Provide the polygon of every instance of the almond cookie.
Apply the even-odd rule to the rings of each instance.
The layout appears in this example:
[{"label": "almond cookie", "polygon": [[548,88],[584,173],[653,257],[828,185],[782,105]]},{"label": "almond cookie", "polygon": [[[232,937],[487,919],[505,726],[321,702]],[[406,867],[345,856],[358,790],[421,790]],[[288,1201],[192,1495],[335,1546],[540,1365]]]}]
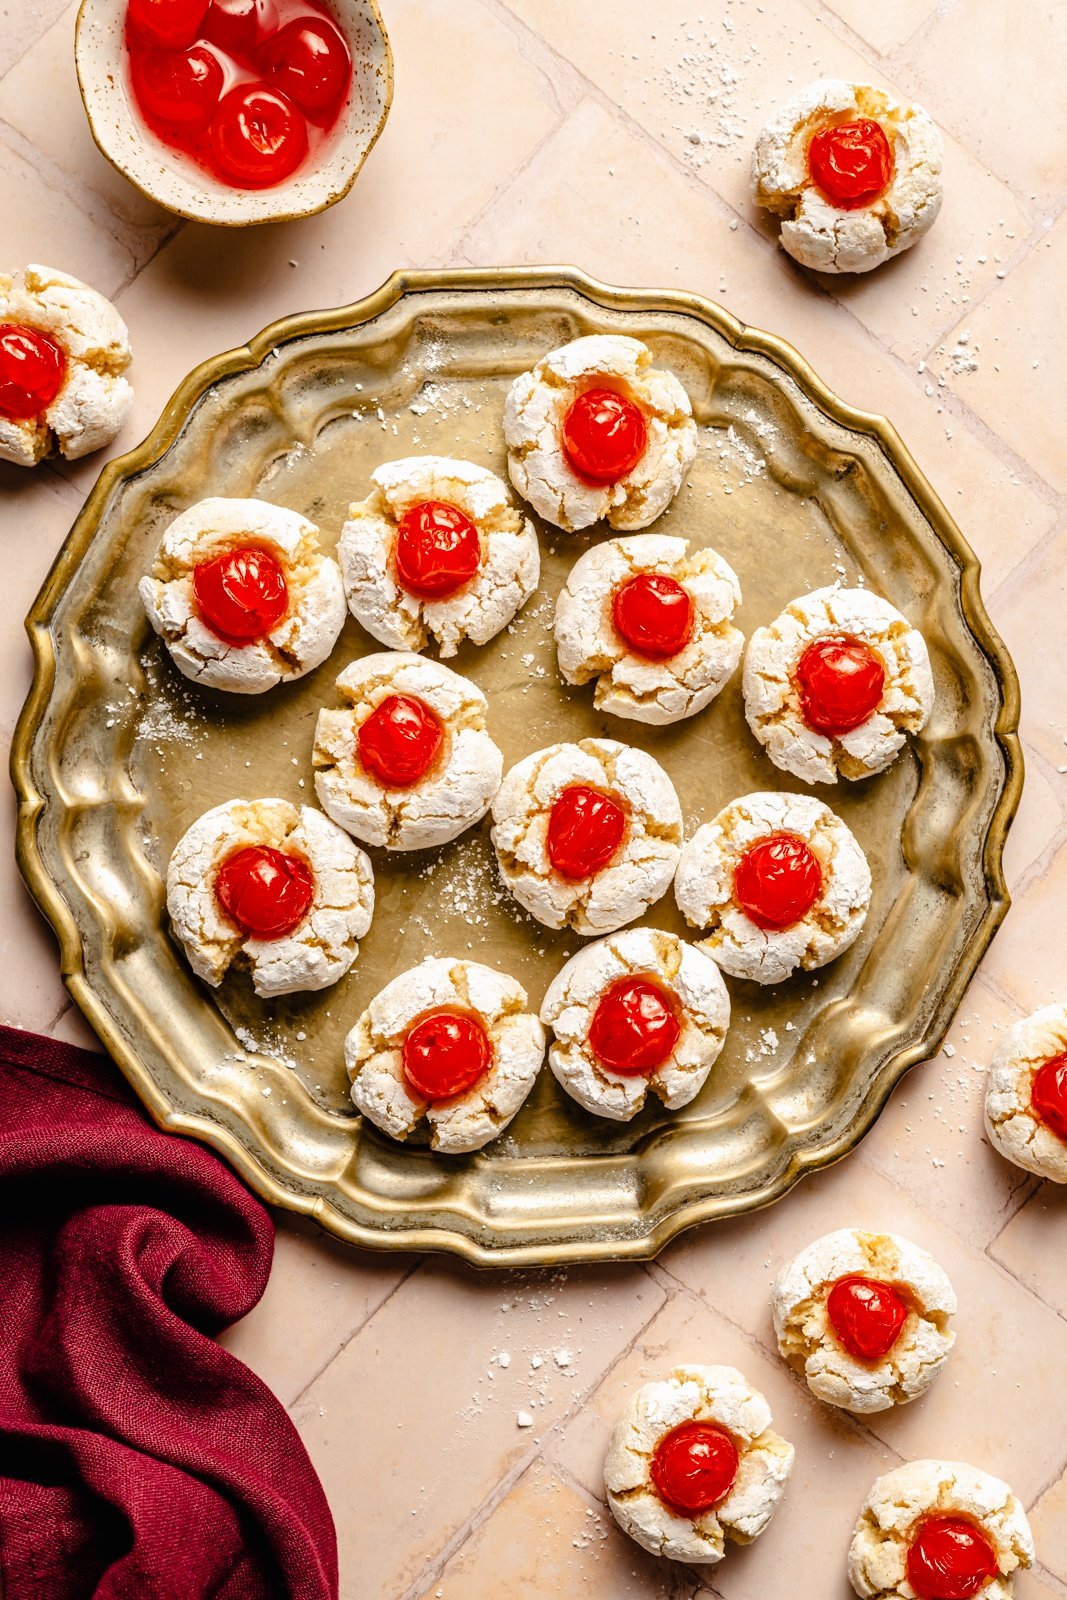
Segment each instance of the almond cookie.
[{"label": "almond cookie", "polygon": [[798,967],[805,971],[820,967],[843,953],[857,937],[866,918],[871,896],[871,873],[864,853],[845,823],[814,796],[760,791],[735,800],[699,830],[683,848],[675,882],[676,902],[689,924],[708,931],[700,946],[730,975],[766,983],[782,982]]},{"label": "almond cookie", "polygon": [[454,655],[464,639],[481,646],[506,626],[535,591],[540,575],[539,545],[533,523],[513,507],[505,483],[485,468],[466,461],[427,455],[386,463],[372,474],[373,491],[366,500],[352,505],[340,538],[339,557],[350,609],[359,623],[379,642],[393,649],[422,651],[432,637],[444,658]]},{"label": "almond cookie", "polygon": [[1052,1003],[1007,1029],[990,1067],[985,1103],[985,1129],[994,1148],[1015,1165],[1058,1183],[1067,1183],[1067,1006]]},{"label": "almond cookie", "polygon": [[493,803],[493,840],[504,882],[519,901],[537,920],[552,928],[570,927],[586,937],[614,932],[644,913],[667,890],[677,866],[682,837],[680,801],[666,772],[646,753],[612,740],[587,739],[577,743],[560,743],[529,755],[509,770]]},{"label": "almond cookie", "polygon": [[233,800],[206,812],[187,830],[174,849],[167,871],[167,904],[172,927],[197,975],[216,988],[234,963],[250,967],[256,993],[265,998],[332,986],[351,968],[370,924],[374,905],[373,873],[369,859],[343,832],[313,807],[297,807],[281,799]]},{"label": "almond cookie", "polygon": [[567,683],[580,685],[596,679],[594,702],[597,709],[650,724],[670,724],[699,712],[715,698],[738,666],[744,637],[730,620],[742,597],[737,577],[725,560],[709,547],[690,554],[688,540],[649,533],[594,545],[576,562],[556,603],[555,632],[560,670]]},{"label": "almond cookie", "polygon": [[865,1600],[933,1600],[949,1595],[965,1597],[981,1594],[983,1600],[1012,1600],[1015,1571],[1032,1566],[1035,1546],[1023,1508],[1007,1484],[985,1472],[963,1463],[928,1459],[908,1462],[878,1478],[869,1491],[854,1532],[847,1561],[853,1590]]},{"label": "almond cookie", "polygon": [[649,928],[629,929],[581,949],[561,970],[546,993],[540,1020],[553,1029],[554,1039],[549,1051],[550,1068],[565,1090],[588,1111],[618,1121],[628,1121],[641,1110],[650,1092],[672,1111],[687,1104],[698,1094],[721,1050],[730,1021],[730,1001],[719,969],[706,955],[669,933]]},{"label": "almond cookie", "polygon": [[504,429],[512,484],[542,518],[571,533],[605,519],[616,530],[637,530],[648,526],[666,509],[679,490],[697,453],[697,433],[689,397],[673,373],[652,366],[652,352],[639,340],[617,335],[590,335],[553,351],[513,382],[505,404]]},{"label": "almond cookie", "polygon": [[345,1040],[345,1055],[355,1106],[392,1139],[406,1140],[425,1119],[434,1151],[457,1153],[482,1148],[510,1123],[527,1097],[543,1061],[546,1035],[537,1017],[527,1010],[527,993],[517,981],[476,962],[435,957],[399,975],[377,994]]},{"label": "almond cookie", "polygon": [[928,722],[936,697],[927,648],[922,635],[887,601],[865,589],[832,586],[796,599],[776,620],[752,634],[742,674],[746,716],[752,732],[778,767],[809,783],[865,778],[888,767],[905,743],[908,733],[917,734]]},{"label": "almond cookie", "polygon": [[778,1274],[773,1293],[773,1317],[780,1353],[822,1401],[858,1414],[875,1413],[912,1400],[924,1393],[941,1371],[955,1340],[950,1323],[956,1311],[956,1296],[944,1271],[928,1253],[900,1236],[843,1229],[815,1240]]},{"label": "almond cookie", "polygon": [[865,273],[915,244],[935,221],[942,203],[942,138],[935,124],[920,106],[902,102],[872,86],[826,78],[794,94],[759,134],[754,152],[753,175],[755,200],[782,218],[780,245],[800,264],[827,273]]},{"label": "almond cookie", "polygon": [[140,581],[139,592],[151,623],[182,674],[205,687],[256,695],[304,675],[328,659],[345,621],[345,603],[340,571],[336,561],[320,552],[317,527],[297,512],[258,500],[215,497],[198,502],[170,523],[158,549],[151,574]]},{"label": "almond cookie", "polygon": [[336,680],[343,707],[319,712],[313,754],[316,792],[326,814],[362,842],[400,852],[447,843],[482,819],[499,787],[503,768],[502,754],[486,730],[487,700],[473,683],[449,669],[411,652],[379,652],[352,663]]},{"label": "almond cookie", "polygon": [[612,1431],[604,1467],[608,1504],[623,1531],[651,1553],[690,1564],[713,1565],[724,1559],[726,1539],[745,1545],[763,1533],[782,1499],[794,1462],[795,1448],[771,1429],[771,1411],[765,1399],[735,1367],[695,1364],[676,1367],[665,1379],[644,1385],[632,1398]]},{"label": "almond cookie", "polygon": [[32,264],[15,273],[0,273],[0,458],[30,468],[57,451],[68,459],[78,459],[111,443],[126,424],[135,398],[125,373],[131,361],[128,329],[115,308],[105,297],[78,280],[48,267]]}]

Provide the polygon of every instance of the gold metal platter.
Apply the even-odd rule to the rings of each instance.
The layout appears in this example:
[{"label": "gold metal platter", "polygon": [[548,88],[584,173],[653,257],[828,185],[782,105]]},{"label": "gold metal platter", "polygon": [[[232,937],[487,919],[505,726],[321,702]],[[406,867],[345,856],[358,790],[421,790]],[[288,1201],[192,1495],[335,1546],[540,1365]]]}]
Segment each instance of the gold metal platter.
[{"label": "gold metal platter", "polygon": [[[61,942],[63,975],[76,1001],[158,1121],[215,1146],[266,1199],[308,1214],[345,1239],[380,1249],[447,1249],[479,1264],[523,1265],[650,1256],[688,1225],[754,1208],[784,1194],[802,1173],[844,1156],[868,1130],[902,1072],[933,1054],[1008,903],[1000,856],[1021,787],[1016,674],[980,602],[977,561],[887,422],[839,402],[790,347],[693,296],[606,288],[569,269],[399,274],[357,306],[290,318],[190,375],[145,444],[105,469],[29,617],[37,674],[13,744],[20,867]],[[213,993],[195,980],[166,931],[161,877],[175,840],[203,809],[235,796],[313,800],[310,753],[315,716],[345,664],[376,646],[350,621],[331,660],[313,675],[261,698],[226,697],[189,686],[150,635],[135,590],[168,520],[204,495],[261,496],[309,514],[333,546],[350,500],[366,495],[370,471],[383,460],[420,451],[466,456],[505,473],[500,414],[509,380],[555,345],[596,330],[640,337],[688,388],[700,429],[700,453],[688,484],[658,527],[720,549],[740,575],[746,636],[800,592],[860,577],[902,609],[929,641],[939,701],[927,732],[881,777],[824,792],[868,852],[876,889],[862,938],[837,963],[774,988],[731,982],[734,1019],[724,1052],[699,1098],[677,1114],[649,1108],[627,1126],[598,1121],[567,1100],[546,1069],[512,1128],[480,1154],[458,1160],[390,1141],[358,1118],[347,1096],[341,1040],[382,983],[430,953],[472,956],[515,974],[536,1002],[579,940],[533,924],[500,887],[484,825],[438,851],[375,859],[378,910],[354,971],[326,993],[264,1004],[240,975]],[[689,833],[729,799],[754,788],[797,787],[769,763],[745,727],[738,676],[705,713],[661,730],[594,714],[590,690],[567,689],[558,677],[550,634],[555,595],[587,539],[544,529],[542,587],[509,631],[451,663],[483,687],[506,764],[549,742],[600,733],[644,746],[676,781]],[[685,933],[669,896],[647,920]]]}]

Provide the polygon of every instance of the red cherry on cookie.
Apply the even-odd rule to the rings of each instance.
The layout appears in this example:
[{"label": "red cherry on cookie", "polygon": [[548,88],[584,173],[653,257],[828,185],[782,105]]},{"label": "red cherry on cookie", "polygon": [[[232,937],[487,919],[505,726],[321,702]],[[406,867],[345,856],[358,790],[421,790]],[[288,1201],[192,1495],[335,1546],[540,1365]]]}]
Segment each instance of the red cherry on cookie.
[{"label": "red cherry on cookie", "polygon": [[336,26],[325,17],[311,16],[289,22],[269,38],[260,53],[260,67],[265,77],[311,118],[320,118],[336,106],[347,91],[351,76],[352,60],[346,40]]},{"label": "red cherry on cookie", "polygon": [[804,719],[811,728],[830,736],[840,736],[860,726],[878,709],[883,695],[886,675],[883,663],[867,643],[850,635],[833,635],[815,639],[802,653],[796,669],[796,676]]},{"label": "red cherry on cookie", "polygon": [[173,51],[149,50],[135,54],[131,59],[131,73],[137,98],[148,115],[164,122],[187,128],[206,127],[220,100],[225,82],[225,75],[221,64],[211,50],[202,45],[195,45],[190,49]]},{"label": "red cherry on cookie", "polygon": [[163,49],[179,50],[189,47],[197,38],[207,10],[208,0],[129,0],[127,15],[132,26],[154,45]]},{"label": "red cherry on cookie", "polygon": [[277,558],[267,549],[249,546],[237,548],[196,566],[193,573],[194,598],[201,619],[210,630],[227,643],[240,646],[265,637],[286,614],[289,604],[288,588],[284,572]]},{"label": "red cherry on cookie", "polygon": [[808,148],[808,166],[812,181],[832,204],[842,209],[853,209],[865,205],[883,192],[890,182],[893,168],[893,153],[888,139],[881,125],[868,118],[858,118],[823,130],[814,136]]},{"label": "red cherry on cookie", "polygon": [[59,394],[66,377],[67,357],[59,345],[47,335],[34,328],[9,323],[0,325],[0,416],[17,421],[35,420],[45,412]]},{"label": "red cherry on cookie", "polygon": [[655,659],[666,659],[676,654],[689,643],[693,633],[694,607],[691,595],[679,582],[669,575],[656,573],[640,573],[626,581],[615,593],[612,605],[613,620],[616,628],[630,649],[639,654]]},{"label": "red cherry on cookie", "polygon": [[908,1315],[909,1305],[890,1284],[858,1275],[850,1275],[835,1281],[827,1299],[827,1315],[838,1341],[857,1360],[872,1362],[883,1359],[896,1344]]},{"label": "red cherry on cookie", "polygon": [[723,1429],[713,1424],[695,1421],[678,1426],[659,1441],[650,1463],[650,1476],[657,1495],[670,1507],[684,1515],[694,1516],[710,1509],[723,1500],[734,1484],[739,1466],[739,1454],[733,1438]]},{"label": "red cherry on cookie", "polygon": [[417,1021],[405,1038],[402,1051],[402,1064],[405,1077],[416,1094],[429,1101],[444,1100],[466,1092],[476,1085],[486,1073],[492,1061],[492,1047],[486,1028],[479,1018],[469,1013],[449,1008],[442,1008]]},{"label": "red cherry on cookie", "polygon": [[573,785],[563,790],[555,801],[550,814],[547,833],[547,851],[552,866],[563,877],[574,881],[593,876],[611,861],[623,839],[626,828],[626,815],[621,805],[611,796],[584,785]]},{"label": "red cherry on cookie", "polygon": [[564,418],[561,439],[564,455],[577,476],[595,485],[614,484],[630,473],[640,460],[647,446],[647,424],[641,408],[627,396],[608,389],[590,389],[579,395],[570,406]]},{"label": "red cherry on cookie", "polygon": [[203,23],[202,36],[236,57],[251,58],[276,31],[278,23],[277,10],[273,0],[211,0]]},{"label": "red cherry on cookie", "polygon": [[251,846],[235,852],[224,861],[216,875],[215,894],[221,910],[245,936],[266,940],[283,938],[293,931],[305,918],[313,900],[315,881],[309,865],[299,857],[269,847]]},{"label": "red cherry on cookie", "polygon": [[778,931],[793,925],[807,915],[822,893],[822,870],[813,852],[803,839],[794,834],[777,833],[758,841],[748,848],[737,863],[734,875],[734,896],[741,908],[751,920],[764,929]]},{"label": "red cherry on cookie", "polygon": [[473,578],[481,565],[481,545],[476,525],[458,507],[441,501],[425,501],[412,506],[403,516],[398,525],[394,556],[400,582],[408,592],[420,598],[438,599],[456,592]]},{"label": "red cherry on cookie", "polygon": [[436,760],[444,740],[444,730],[435,713],[421,700],[408,695],[392,695],[381,702],[357,730],[357,746],[359,758],[364,768],[386,788],[408,788],[419,782]]},{"label": "red cherry on cookie", "polygon": [[908,1551],[906,1567],[908,1581],[920,1600],[968,1600],[979,1592],[999,1571],[999,1563],[993,1546],[981,1529],[963,1518],[948,1516],[932,1516],[923,1521]]},{"label": "red cherry on cookie", "polygon": [[262,83],[246,83],[231,90],[221,101],[210,128],[210,141],[213,160],[221,175],[235,186],[247,188],[269,187],[282,181],[298,168],[308,153],[308,133],[304,117],[284,95]]},{"label": "red cherry on cookie", "polygon": [[1034,1077],[1031,1090],[1031,1100],[1032,1110],[1039,1120],[1061,1139],[1067,1142],[1067,1052],[1044,1063]]},{"label": "red cherry on cookie", "polygon": [[624,1075],[646,1075],[654,1073],[671,1055],[680,1033],[673,996],[660,984],[648,978],[624,977],[611,984],[600,997],[589,1028],[589,1044],[601,1064],[613,1072]]}]

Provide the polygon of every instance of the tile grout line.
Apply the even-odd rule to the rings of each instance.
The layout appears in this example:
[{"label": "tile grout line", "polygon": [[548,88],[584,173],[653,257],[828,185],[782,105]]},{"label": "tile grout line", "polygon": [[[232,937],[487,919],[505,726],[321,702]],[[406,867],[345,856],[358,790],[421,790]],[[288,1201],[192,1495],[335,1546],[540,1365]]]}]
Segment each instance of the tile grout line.
[{"label": "tile grout line", "polygon": [[[398,1596],[396,1600],[419,1600],[423,1585],[436,1582],[447,1563],[489,1519],[516,1483],[543,1457],[552,1440],[561,1436],[577,1414],[602,1386],[615,1367],[630,1354],[646,1330],[660,1313],[664,1303],[662,1299],[627,1342],[589,1382],[575,1399],[573,1404],[552,1422],[544,1434],[536,1436],[531,1450],[506,1477],[496,1491],[486,1499],[428,1562],[411,1585]],[[637,1269],[649,1277],[646,1263],[636,1263]]]},{"label": "tile grout line", "polygon": [[1027,1508],[1027,1512],[1032,1512],[1044,1496],[1067,1477],[1067,1453],[1059,1467],[1052,1475],[1032,1497]]},{"label": "tile grout line", "polygon": [[[860,1147],[855,1156],[867,1169],[875,1172],[901,1194],[911,1197],[911,1192],[906,1183],[901,1182],[889,1171],[865,1157],[864,1151]],[[1004,1220],[990,1244],[995,1241],[1032,1196],[1025,1178],[1016,1190],[1012,1190],[1012,1200],[1016,1194],[1022,1195],[1017,1205],[1004,1215]],[[984,1245],[976,1250],[972,1240],[959,1228],[944,1218],[934,1216],[933,1220],[955,1236],[967,1250],[979,1256],[986,1256],[988,1246]],[[1052,1310],[1043,1299],[1032,1291],[1025,1291],[1047,1309]],[[919,1070],[922,1064],[917,1064],[915,1070]]]},{"label": "tile grout line", "polygon": [[15,59],[11,61],[0,76],[1,85],[7,78],[21,63],[25,58],[45,37],[58,23],[63,17],[63,11],[50,23],[46,24],[42,29],[26,46]]},{"label": "tile grout line", "polygon": [[1032,1570],[1036,1572],[1059,1595],[1067,1597],[1067,1583],[1039,1561],[1036,1561]]},{"label": "tile grout line", "polygon": [[548,129],[515,170],[503,179],[491,196],[474,214],[463,223],[444,259],[453,264],[457,259],[466,260],[464,253],[468,239],[482,221],[525,175],[529,168],[545,147],[561,130],[574,108],[563,114]]},{"label": "tile grout line", "polygon": [[999,604],[1002,597],[1006,600],[1011,598],[1018,582],[1033,576],[1035,569],[1039,569],[1043,563],[1041,559],[1049,546],[1055,543],[1067,530],[1067,518],[1057,517],[1052,526],[1036,545],[1022,557],[1004,576],[992,592],[989,598]]},{"label": "tile grout line", "polygon": [[[1035,1299],[1048,1311],[1062,1322],[1067,1323],[1067,1313],[1047,1301],[1035,1290],[1028,1285],[1007,1263],[991,1253],[992,1247],[996,1244],[1023,1206],[1021,1204],[1017,1211],[1009,1218],[1004,1227],[985,1249],[983,1253],[995,1268],[999,1268],[1025,1292]],[[1028,1203],[1040,1193],[1049,1180],[1039,1180],[1037,1187],[1028,1195],[1024,1204]],[[1067,1469],[1067,1454],[1063,1462],[1053,1481],[1057,1481]]]},{"label": "tile grout line", "polygon": [[[138,259],[138,245],[151,239],[153,231],[150,227],[124,222],[104,196],[61,167],[11,123],[0,116],[0,139],[13,156],[24,162],[32,171],[35,179],[102,232],[128,259],[131,269],[136,270]],[[109,298],[118,290],[109,282],[106,291]]]},{"label": "tile grout line", "polygon": [[424,1258],[414,1262],[406,1271],[385,1297],[359,1322],[347,1332],[342,1342],[292,1399],[286,1405],[286,1411],[291,1414],[294,1409],[304,1398],[308,1392],[342,1354],[354,1338],[369,1325],[414,1274],[428,1263]]},{"label": "tile grout line", "polygon": [[822,0],[804,0],[805,5],[834,35],[840,38],[873,66],[880,67],[895,60],[900,52],[910,50],[923,32],[936,21],[936,0],[930,0],[931,12],[919,22],[905,40],[887,49],[883,49],[866,39]]}]

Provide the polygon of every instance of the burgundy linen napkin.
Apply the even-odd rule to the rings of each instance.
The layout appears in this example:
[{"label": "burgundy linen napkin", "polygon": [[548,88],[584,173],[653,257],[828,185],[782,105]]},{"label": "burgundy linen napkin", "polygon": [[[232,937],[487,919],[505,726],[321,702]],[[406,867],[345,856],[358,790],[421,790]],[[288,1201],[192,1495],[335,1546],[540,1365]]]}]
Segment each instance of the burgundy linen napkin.
[{"label": "burgundy linen napkin", "polygon": [[159,1131],[140,1109],[109,1059],[30,1034],[0,1027],[0,1595],[12,1600],[336,1600],[336,1538],[321,1486],[282,1406],[259,1379],[212,1337],[253,1308],[266,1286],[273,1250],[273,1225],[264,1209],[220,1160],[195,1142]]}]

